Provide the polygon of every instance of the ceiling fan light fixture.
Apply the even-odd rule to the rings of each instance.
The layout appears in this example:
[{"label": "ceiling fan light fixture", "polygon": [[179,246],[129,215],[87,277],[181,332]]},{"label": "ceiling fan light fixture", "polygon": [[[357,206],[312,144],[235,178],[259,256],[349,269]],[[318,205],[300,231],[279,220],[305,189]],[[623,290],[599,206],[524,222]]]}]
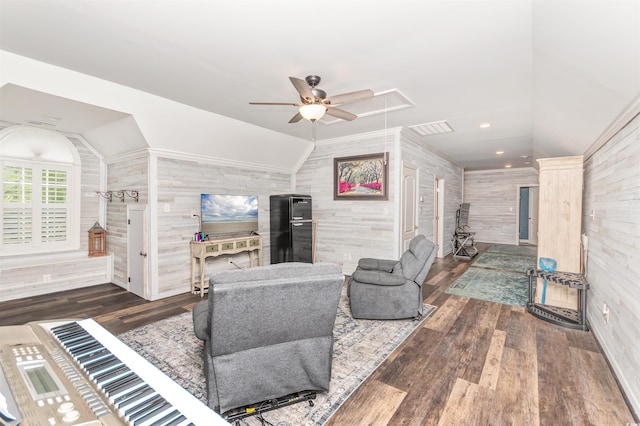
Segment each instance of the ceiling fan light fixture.
[{"label": "ceiling fan light fixture", "polygon": [[326,106],[319,104],[308,104],[300,106],[299,111],[303,118],[313,122],[323,117],[326,111]]}]

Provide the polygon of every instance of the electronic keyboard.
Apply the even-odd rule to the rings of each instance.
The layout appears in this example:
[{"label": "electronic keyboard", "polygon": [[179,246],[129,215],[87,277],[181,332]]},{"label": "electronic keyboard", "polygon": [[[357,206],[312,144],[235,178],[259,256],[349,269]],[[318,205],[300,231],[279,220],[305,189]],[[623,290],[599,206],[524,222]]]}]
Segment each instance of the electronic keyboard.
[{"label": "electronic keyboard", "polygon": [[192,395],[94,321],[87,319],[75,321],[52,321],[32,323],[26,325],[0,327],[0,425],[54,426],[59,425],[108,426],[132,425],[139,426],[205,426],[230,425],[223,418]]}]

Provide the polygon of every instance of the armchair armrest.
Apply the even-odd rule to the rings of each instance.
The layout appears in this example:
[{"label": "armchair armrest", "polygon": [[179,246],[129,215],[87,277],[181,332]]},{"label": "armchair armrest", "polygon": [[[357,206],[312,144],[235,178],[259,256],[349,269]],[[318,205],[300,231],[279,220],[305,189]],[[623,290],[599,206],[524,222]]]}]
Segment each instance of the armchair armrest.
[{"label": "armchair armrest", "polygon": [[395,286],[405,284],[407,280],[403,276],[382,271],[375,271],[358,269],[352,274],[352,279],[360,283],[364,283],[369,284],[385,286]]},{"label": "armchair armrest", "polygon": [[194,307],[192,311],[193,322],[194,326],[194,332],[197,338],[204,341],[208,340],[210,335],[210,328],[208,312],[208,301],[202,301],[197,303]]},{"label": "armchair armrest", "polygon": [[391,272],[395,265],[399,262],[396,260],[378,259],[368,258],[361,258],[358,263],[358,267],[364,270],[382,271]]}]

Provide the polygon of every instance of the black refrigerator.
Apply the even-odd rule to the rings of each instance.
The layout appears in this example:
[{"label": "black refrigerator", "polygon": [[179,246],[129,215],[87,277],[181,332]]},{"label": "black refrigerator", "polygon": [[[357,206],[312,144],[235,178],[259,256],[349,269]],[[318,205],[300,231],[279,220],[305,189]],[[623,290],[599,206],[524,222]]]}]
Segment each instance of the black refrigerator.
[{"label": "black refrigerator", "polygon": [[311,196],[294,194],[270,195],[270,240],[271,264],[287,262],[301,262],[312,263],[313,247],[312,204]]}]

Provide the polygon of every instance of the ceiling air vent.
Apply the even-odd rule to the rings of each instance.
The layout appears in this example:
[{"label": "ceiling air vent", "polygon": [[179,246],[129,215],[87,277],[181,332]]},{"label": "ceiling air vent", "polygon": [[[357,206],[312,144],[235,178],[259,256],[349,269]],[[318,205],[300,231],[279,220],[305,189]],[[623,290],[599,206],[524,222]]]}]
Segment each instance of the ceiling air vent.
[{"label": "ceiling air vent", "polygon": [[440,134],[453,132],[453,130],[445,120],[441,120],[443,121],[439,121],[410,126],[408,126],[422,136],[428,136]]}]

